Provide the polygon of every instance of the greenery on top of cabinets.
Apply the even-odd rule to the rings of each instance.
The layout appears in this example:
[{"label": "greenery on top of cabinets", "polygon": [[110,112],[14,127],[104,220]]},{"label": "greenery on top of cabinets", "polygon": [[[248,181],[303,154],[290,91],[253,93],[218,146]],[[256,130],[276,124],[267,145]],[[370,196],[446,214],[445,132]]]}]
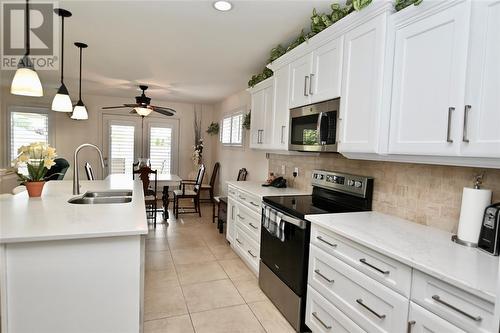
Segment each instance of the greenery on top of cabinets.
[{"label": "greenery on top of cabinets", "polygon": [[396,11],[399,11],[413,4],[414,5],[416,6],[420,4],[423,0],[395,0],[395,7]]},{"label": "greenery on top of cabinets", "polygon": [[251,121],[251,112],[248,112],[248,113],[244,115],[243,123],[242,125],[244,129],[248,130],[250,129]]}]

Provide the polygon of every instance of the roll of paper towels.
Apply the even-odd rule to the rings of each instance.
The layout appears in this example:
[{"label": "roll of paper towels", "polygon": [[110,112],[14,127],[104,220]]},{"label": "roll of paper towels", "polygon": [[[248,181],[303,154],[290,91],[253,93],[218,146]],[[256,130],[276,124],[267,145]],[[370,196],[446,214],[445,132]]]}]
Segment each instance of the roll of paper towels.
[{"label": "roll of paper towels", "polygon": [[478,244],[479,235],[483,218],[485,208],[491,204],[492,191],[487,189],[481,189],[467,188],[466,186],[463,190],[462,202],[457,236],[460,240],[469,242],[474,244]]}]

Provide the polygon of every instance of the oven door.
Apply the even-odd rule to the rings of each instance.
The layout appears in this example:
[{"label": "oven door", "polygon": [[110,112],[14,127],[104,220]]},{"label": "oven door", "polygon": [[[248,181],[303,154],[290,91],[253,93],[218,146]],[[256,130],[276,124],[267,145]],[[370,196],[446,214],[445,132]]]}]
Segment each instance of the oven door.
[{"label": "oven door", "polygon": [[261,261],[289,287],[296,295],[300,296],[305,295],[306,290],[310,232],[310,223],[306,221],[295,218],[271,208],[273,211],[277,211],[283,222],[284,240],[280,239],[273,235],[263,226],[261,228],[261,248],[260,253]]},{"label": "oven door", "polygon": [[333,100],[290,110],[290,149],[300,151],[337,152],[337,131],[340,99]]}]

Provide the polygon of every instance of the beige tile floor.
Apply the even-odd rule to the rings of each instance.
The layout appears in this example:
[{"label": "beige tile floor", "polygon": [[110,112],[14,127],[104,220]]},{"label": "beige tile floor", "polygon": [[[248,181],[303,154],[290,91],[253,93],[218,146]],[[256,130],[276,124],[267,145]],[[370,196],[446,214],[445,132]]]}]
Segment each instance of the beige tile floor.
[{"label": "beige tile floor", "polygon": [[191,332],[204,333],[268,332],[272,333],[295,332],[280,313],[261,291],[256,277],[233,251],[211,221],[211,207],[205,204],[202,208],[202,219],[194,214],[180,215],[178,220],[172,217],[168,225],[158,224],[156,230],[151,229],[146,239],[146,259],[144,314],[144,333],[177,332],[187,333]]}]

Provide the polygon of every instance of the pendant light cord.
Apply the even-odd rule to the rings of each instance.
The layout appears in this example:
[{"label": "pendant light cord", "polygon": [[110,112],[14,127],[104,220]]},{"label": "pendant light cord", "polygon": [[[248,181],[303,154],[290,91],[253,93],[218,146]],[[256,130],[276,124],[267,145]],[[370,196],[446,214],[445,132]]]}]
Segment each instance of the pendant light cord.
[{"label": "pendant light cord", "polygon": [[79,99],[81,102],[81,93],[82,79],[81,81],[82,75],[82,47],[80,47],[80,62],[79,79]]},{"label": "pendant light cord", "polygon": [[62,23],[61,46],[61,84],[63,84],[64,70],[64,16],[62,16]]},{"label": "pendant light cord", "polygon": [[30,19],[29,4],[29,0],[26,0],[25,20],[26,20],[25,34],[26,44],[26,51],[25,56],[28,56],[30,53],[30,34],[29,30],[30,26]]}]

